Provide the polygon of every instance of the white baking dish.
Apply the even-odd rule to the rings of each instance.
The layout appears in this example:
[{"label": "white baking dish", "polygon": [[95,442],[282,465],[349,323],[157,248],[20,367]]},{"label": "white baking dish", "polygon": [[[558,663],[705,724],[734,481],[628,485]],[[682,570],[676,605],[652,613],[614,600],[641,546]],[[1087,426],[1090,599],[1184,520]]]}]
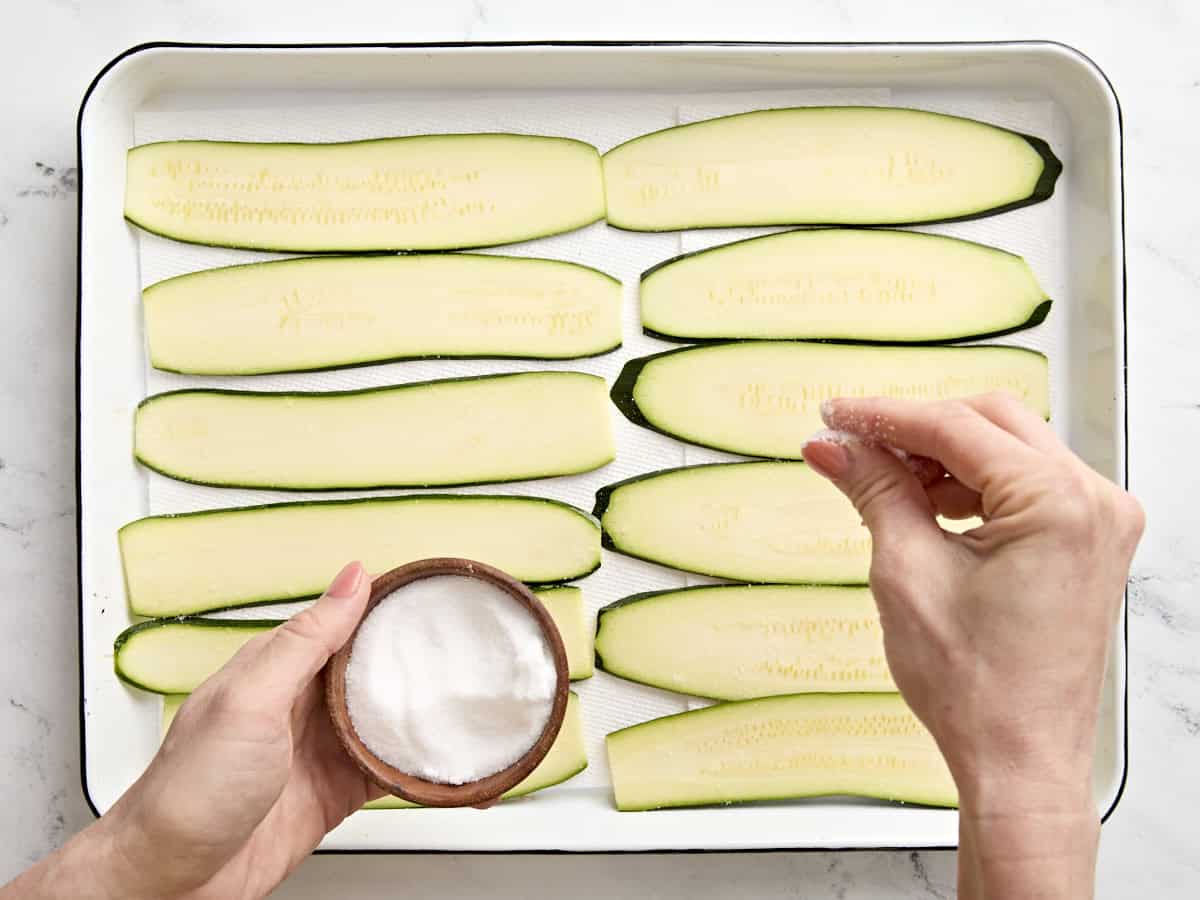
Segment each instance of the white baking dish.
[{"label": "white baking dish", "polygon": [[[290,127],[257,110],[339,109],[361,131],[416,102],[431,111],[415,130],[475,130],[481,110],[525,110],[550,132],[596,140],[645,123],[760,106],[767,102],[845,102],[847,97],[990,116],[988,110],[1033,110],[1052,126],[1065,169],[1053,199],[1029,214],[934,229],[995,242],[1028,256],[1054,298],[1053,331],[1027,339],[1051,354],[1055,426],[1093,467],[1125,483],[1124,283],[1120,114],[1115,96],[1103,74],[1081,54],[1057,43],[936,44],[553,44],[282,46],[145,45],[118,57],[96,77],[80,110],[79,337],[79,547],[83,768],[86,794],[96,810],[106,810],[144,766],[157,745],[159,704],[117,682],[111,667],[112,638],[129,623],[115,534],[121,524],[164,508],[233,504],[248,499],[239,493],[170,494],[170,485],[152,484],[130,455],[133,408],[163,377],[145,369],[139,300],[145,249],[122,219],[125,151],[154,118],[194,110],[196,137],[284,136]],[[357,813],[321,845],[329,850],[590,851],[954,846],[956,813],[840,799],[622,814],[612,807],[600,740],[605,730],[686,706],[686,700],[598,677],[580,688],[591,741],[591,774],[529,799],[487,811],[435,810]],[[1126,768],[1126,660],[1123,619],[1105,694],[1097,756],[1096,799],[1106,814],[1118,801]],[[607,555],[600,573],[583,583],[591,609],[624,593],[682,582],[679,576]],[[698,457],[670,443],[637,437],[636,449],[619,455],[618,471],[562,489],[524,488],[576,501],[600,482]],[[648,350],[636,327],[636,274],[644,259],[609,248],[627,284],[626,348],[596,371]],[[615,240],[599,225],[589,233],[522,246],[515,251],[588,259],[587,240]],[[657,260],[721,236],[626,236]],[[395,381],[405,370],[382,367],[351,377]],[[227,258],[223,250],[176,265],[184,270]],[[236,128],[221,121],[220,110],[242,110]],[[369,108],[376,118],[364,123],[355,111]],[[635,441],[632,430],[624,428],[618,441]]]}]

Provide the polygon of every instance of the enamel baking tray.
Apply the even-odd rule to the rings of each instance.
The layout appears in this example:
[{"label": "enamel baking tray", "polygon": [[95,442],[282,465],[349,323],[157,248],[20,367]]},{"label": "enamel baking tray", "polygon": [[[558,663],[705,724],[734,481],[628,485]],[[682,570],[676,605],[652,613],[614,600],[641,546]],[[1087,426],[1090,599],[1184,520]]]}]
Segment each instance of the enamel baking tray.
[{"label": "enamel baking tray", "polygon": [[[426,131],[522,130],[579,137],[605,150],[619,141],[669,124],[765,106],[824,103],[912,106],[970,115],[1048,137],[1066,167],[1050,202],[994,218],[927,229],[993,243],[1026,256],[1056,304],[1046,325],[1004,341],[1038,347],[1050,356],[1054,426],[1093,467],[1123,485],[1126,473],[1124,277],[1120,114],[1116,96],[1102,72],[1079,52],[1056,43],[840,44],[549,43],[260,46],[151,44],[132,49],[111,62],[90,85],[79,114],[78,465],[82,768],[85,794],[96,811],[107,810],[144,767],[158,743],[160,701],[119,684],[112,671],[112,640],[129,622],[115,532],[122,524],[150,513],[266,501],[279,495],[182,487],[139,469],[131,455],[133,411],[148,391],[221,379],[172,380],[145,367],[139,287],[164,275],[256,257],[231,251],[197,250],[140,235],[122,220],[125,151],[136,142],[173,137],[322,140]],[[842,798],[621,814],[612,805],[602,738],[607,730],[690,707],[682,696],[631,686],[600,673],[578,686],[587,729],[590,770],[562,786],[489,810],[405,810],[357,813],[327,837],[321,848],[336,851],[619,851],[951,847],[957,840],[957,813]],[[752,232],[740,230],[658,235],[623,234],[600,223],[571,234],[498,250],[586,261],[625,281],[625,348],[609,356],[567,365],[611,378],[624,360],[665,347],[638,332],[636,275],[655,261]],[[615,412],[619,460],[593,476],[505,486],[496,492],[542,493],[591,509],[590,494],[601,484],[660,467],[721,458],[636,429]],[[1105,691],[1096,757],[1096,801],[1106,816],[1119,800],[1127,765],[1125,624],[1122,618]],[[259,385],[359,386],[477,371],[501,371],[533,364],[435,361],[350,370],[329,382],[306,376],[264,376]],[[602,570],[582,582],[590,611],[627,593],[698,580],[606,552]]]}]

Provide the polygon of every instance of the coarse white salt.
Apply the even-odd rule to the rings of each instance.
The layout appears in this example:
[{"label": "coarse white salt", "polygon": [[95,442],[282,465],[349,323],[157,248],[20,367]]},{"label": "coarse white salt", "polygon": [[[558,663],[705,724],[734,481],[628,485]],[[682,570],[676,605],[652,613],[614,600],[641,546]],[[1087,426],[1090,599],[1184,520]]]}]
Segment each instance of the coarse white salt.
[{"label": "coarse white salt", "polygon": [[855,435],[847,431],[836,430],[827,428],[816,432],[806,439],[805,444],[820,442],[844,446],[854,443],[861,443],[862,441]]},{"label": "coarse white salt", "polygon": [[355,637],[346,671],[346,700],[351,722],[360,739],[376,756],[400,770],[430,781],[456,785],[476,780],[506,769],[532,748],[550,718],[557,678],[553,657],[536,618],[501,587],[468,576],[442,575],[415,580],[386,596],[367,616]]},{"label": "coarse white salt", "polygon": [[[924,483],[934,479],[942,474],[941,468],[935,461],[919,456],[915,456],[900,448],[895,447],[874,437],[864,436],[851,431],[825,428],[816,432],[806,439],[803,446],[807,447],[811,443],[829,443],[841,446],[847,446],[858,444],[877,447],[887,451],[903,463]],[[826,400],[822,407],[823,415],[827,413],[826,404],[830,403]]]},{"label": "coarse white salt", "polygon": [[886,450],[902,461],[906,461],[911,457],[906,451],[883,442],[861,436],[849,431],[833,429],[822,429],[809,437],[804,443],[823,442],[845,446],[857,443],[869,446],[876,446]]}]

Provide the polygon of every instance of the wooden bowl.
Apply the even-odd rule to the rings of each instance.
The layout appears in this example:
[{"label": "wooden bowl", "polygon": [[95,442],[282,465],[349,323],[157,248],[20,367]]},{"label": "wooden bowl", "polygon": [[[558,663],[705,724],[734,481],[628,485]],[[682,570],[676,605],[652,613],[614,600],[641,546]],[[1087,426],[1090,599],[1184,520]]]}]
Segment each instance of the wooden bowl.
[{"label": "wooden bowl", "polygon": [[[492,566],[462,558],[433,558],[413,562],[387,572],[374,579],[370,597],[359,625],[348,641],[331,659],[326,669],[326,702],[335,732],[348,755],[367,776],[385,791],[414,803],[432,807],[488,806],[527,777],[546,755],[559,732],[565,715],[569,688],[568,665],[564,646],[556,625],[546,609],[526,585]],[[556,686],[549,719],[535,743],[521,758],[505,769],[477,780],[458,785],[435,782],[401,771],[378,757],[363,743],[353,728],[346,701],[346,669],[360,624],[382,599],[406,584],[423,578],[445,575],[476,578],[500,588],[529,610],[544,635],[556,668]]]}]

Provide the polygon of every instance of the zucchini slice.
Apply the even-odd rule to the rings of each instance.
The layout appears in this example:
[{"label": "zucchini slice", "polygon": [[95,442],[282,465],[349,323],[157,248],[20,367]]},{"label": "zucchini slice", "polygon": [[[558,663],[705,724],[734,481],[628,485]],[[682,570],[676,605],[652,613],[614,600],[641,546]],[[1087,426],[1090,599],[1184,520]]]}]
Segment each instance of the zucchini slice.
[{"label": "zucchini slice", "polygon": [[135,457],[151,469],[180,480],[210,485],[309,490],[459,485],[523,480],[585,472],[605,465],[616,456],[603,378],[576,372],[533,372],[451,379],[355,391],[321,393],[184,390],[155,395],[142,402],[135,417]]},{"label": "zucchini slice", "polygon": [[595,516],[601,520],[604,546],[625,554],[685,571],[745,582],[795,584],[866,584],[871,554],[870,534],[853,508],[835,486],[800,462],[750,462],[701,465],[653,472],[604,487],[597,494]]},{"label": "zucchini slice", "polygon": [[575,586],[561,586],[538,589],[534,592],[550,614],[558,628],[566,650],[570,681],[582,680],[592,677],[594,670],[594,633],[586,626],[581,589]]},{"label": "zucchini slice", "polygon": [[1050,197],[1062,166],[1045,141],[974,120],[913,109],[877,107],[806,107],[754,111],[677,126],[630,140],[604,154],[603,163],[608,223],[635,232],[705,227],[804,224],[911,224],[970,219],[1036,203]]},{"label": "zucchini slice", "polygon": [[1043,321],[1052,305],[1023,258],[996,248],[951,237],[895,230],[813,229],[783,232],[731,243],[668,260],[642,274],[640,293],[641,320],[646,334],[670,340],[699,341],[742,338],[843,340],[865,342],[930,343],[996,336],[1036,325]]},{"label": "zucchini slice", "polygon": [[[547,754],[535,769],[522,781],[502,795],[502,800],[517,798],[564,782],[585,770],[588,766],[579,697],[572,691],[569,695],[563,723],[559,733]],[[369,810],[422,808],[418,805],[394,796],[389,795],[367,803],[363,808]]]},{"label": "zucchini slice", "polygon": [[454,556],[487,562],[523,581],[546,585],[585,576],[600,566],[599,528],[587,514],[569,505],[544,498],[488,495],[418,495],[331,501],[307,501],[147,517],[127,524],[118,533],[130,607],[133,614],[150,617],[173,616],[234,607],[301,599],[319,595],[347,560],[360,559],[368,571],[379,572],[427,557]]},{"label": "zucchini slice", "polygon": [[[281,624],[281,619],[241,620],[184,616],[146,621],[129,627],[116,638],[114,645],[114,665],[117,675],[128,684],[143,690],[170,695],[190,693],[225,664],[250,639]],[[559,628],[566,649],[571,680],[585,679],[593,674],[592,636],[584,629],[580,588],[575,587],[541,588],[535,592]]]},{"label": "zucchini slice", "polygon": [[515,242],[576,229],[605,215],[600,157],[593,146],[571,139],[510,134],[420,135],[339,143],[266,143],[203,141],[170,141],[137,146],[128,151],[125,218],[142,229],[180,241],[228,247],[286,251],[338,251],[431,250],[476,247]]},{"label": "zucchini slice", "polygon": [[[521,782],[503,795],[503,799],[512,799],[565,782],[587,768],[587,760],[579,697],[572,691],[569,695],[563,723],[559,733],[543,761]],[[165,736],[187,694],[164,695],[162,727],[162,734]],[[419,808],[418,805],[394,796],[386,796],[365,804],[364,809],[382,809]]]},{"label": "zucchini slice", "polygon": [[487,256],[475,252],[386,257],[309,257],[199,271],[154,283],[141,294],[151,364],[162,370],[192,374],[253,374],[308,371],[405,359],[454,358],[573,359],[607,353],[620,346],[620,282],[598,270],[553,259]]},{"label": "zucchini slice", "polygon": [[135,624],[124,630],[114,641],[114,669],[119,678],[134,687],[161,694],[188,694],[224,665],[251,639],[281,624],[281,620],[250,620],[195,618],[156,619]]},{"label": "zucchini slice", "polygon": [[851,795],[945,807],[958,805],[955,784],[934,739],[898,694],[801,694],[726,703],[661,718],[614,732],[606,740],[617,808],[623,811],[834,795]]},{"label": "zucchini slice", "polygon": [[746,455],[780,459],[801,459],[803,443],[822,426],[819,407],[825,399],[841,396],[882,396],[927,400],[946,399],[999,390],[1009,391],[1042,417],[1049,418],[1049,383],[1047,358],[1035,351],[1005,346],[933,347],[895,347],[761,341],[683,348],[628,361],[611,392],[614,403],[633,422],[690,443]]},{"label": "zucchini slice", "polygon": [[165,736],[174,720],[179,709],[187,698],[187,694],[173,694],[163,696],[162,722],[161,725],[161,735]]},{"label": "zucchini slice", "polygon": [[552,260],[470,254],[352,257],[314,257],[239,265],[188,274],[158,282],[143,291],[143,311],[151,363],[159,369],[190,374],[237,375],[314,370],[427,357],[569,359],[606,353],[621,345],[621,284],[609,276],[590,267]]},{"label": "zucchini slice", "polygon": [[878,612],[868,588],[837,586],[704,586],[637,594],[603,608],[599,613],[596,640],[596,657],[601,670],[640,683],[712,699],[731,700],[809,692],[896,692],[887,664]]}]

